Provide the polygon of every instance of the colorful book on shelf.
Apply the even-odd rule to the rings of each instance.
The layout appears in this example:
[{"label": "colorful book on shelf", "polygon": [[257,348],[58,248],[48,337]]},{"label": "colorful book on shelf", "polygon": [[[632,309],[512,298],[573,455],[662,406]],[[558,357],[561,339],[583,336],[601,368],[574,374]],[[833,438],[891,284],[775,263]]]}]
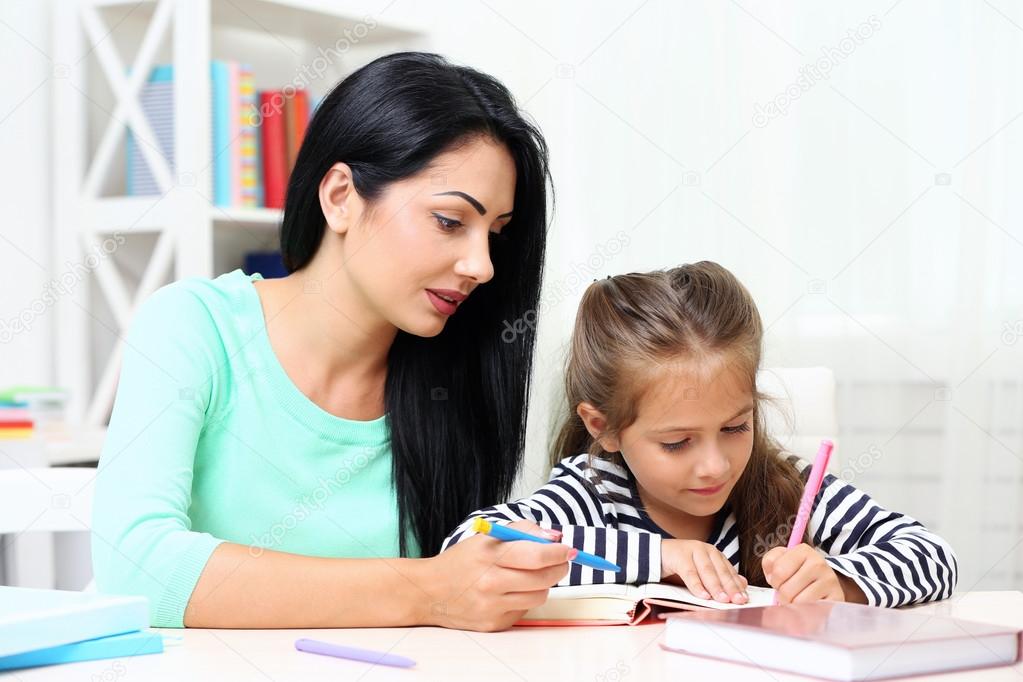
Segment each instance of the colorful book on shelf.
[{"label": "colorful book on shelf", "polygon": [[264,205],[269,208],[283,208],[288,174],[285,117],[282,105],[284,95],[279,91],[261,91],[259,95],[261,122],[260,132],[261,148],[261,160],[263,173]]},{"label": "colorful book on shelf", "polygon": [[0,401],[0,440],[6,440],[23,439],[31,437],[34,431],[34,420],[27,402]]},{"label": "colorful book on shelf", "polygon": [[821,601],[728,611],[705,611],[668,615],[661,646],[666,650],[749,665],[761,670],[770,669],[833,680],[870,680],[1011,665],[1021,660],[1021,630],[902,610],[840,602]]},{"label": "colorful book on shelf", "polygon": [[258,118],[258,101],[251,65],[243,64],[239,66],[240,166],[240,205],[247,207],[262,207],[262,193],[260,185]]},{"label": "colorful book on shelf", "polygon": [[163,637],[159,633],[142,630],[97,638],[0,657],[0,671],[76,662],[161,653],[164,649]]},{"label": "colorful book on shelf", "polygon": [[616,584],[614,583],[555,587],[549,590],[547,602],[529,610],[516,625],[525,626],[636,625],[662,612],[681,610],[713,609],[720,610],[749,608],[768,605],[773,602],[774,590],[752,586],[748,587],[749,603],[741,605],[719,602],[696,597],[686,587],[665,583],[652,583],[640,585]]},{"label": "colorful book on shelf", "polygon": [[[157,142],[159,152],[167,162],[168,167],[173,175],[175,164],[174,133],[173,78],[173,66],[163,65],[153,69],[139,96],[140,106]],[[162,192],[151,170],[141,145],[129,128],[126,140],[126,194],[133,196],[160,195]]]},{"label": "colorful book on shelf", "polygon": [[230,174],[230,206],[242,206],[241,177],[241,105],[240,82],[240,64],[231,60],[228,64],[229,82],[228,118],[229,124],[229,152]]},{"label": "colorful book on shelf", "polygon": [[231,66],[229,62],[219,60],[211,62],[211,101],[213,153],[213,202],[215,206],[228,207],[232,204],[231,176],[232,172],[231,149],[231,122],[230,118],[231,102]]},{"label": "colorful book on shelf", "polygon": [[144,597],[130,596],[118,596],[69,591],[0,586],[0,658],[87,640],[138,631],[149,626],[148,602]]}]

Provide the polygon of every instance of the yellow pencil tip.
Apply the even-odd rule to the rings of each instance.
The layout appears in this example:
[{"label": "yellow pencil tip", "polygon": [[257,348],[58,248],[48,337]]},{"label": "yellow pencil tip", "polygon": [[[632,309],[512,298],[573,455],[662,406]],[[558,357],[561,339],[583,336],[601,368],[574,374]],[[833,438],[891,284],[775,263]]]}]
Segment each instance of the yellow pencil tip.
[{"label": "yellow pencil tip", "polygon": [[489,532],[491,525],[487,520],[481,517],[477,517],[474,521],[472,528],[474,532],[485,534]]}]

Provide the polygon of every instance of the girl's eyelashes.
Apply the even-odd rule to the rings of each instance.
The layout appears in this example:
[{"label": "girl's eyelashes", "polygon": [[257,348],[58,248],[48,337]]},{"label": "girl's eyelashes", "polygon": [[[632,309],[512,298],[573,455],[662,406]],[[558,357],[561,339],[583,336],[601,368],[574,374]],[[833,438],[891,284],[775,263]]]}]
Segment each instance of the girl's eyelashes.
[{"label": "girl's eyelashes", "polygon": [[[668,452],[674,452],[683,449],[690,443],[691,439],[686,438],[679,441],[668,443],[661,443],[661,448]],[[749,432],[751,427],[748,421],[737,426],[721,428],[723,433],[730,434],[735,434]]]},{"label": "girl's eyelashes", "polygon": [[727,433],[739,433],[748,432],[751,428],[750,423],[747,421],[737,426],[731,427],[726,427],[721,430]]},{"label": "girl's eyelashes", "polygon": [[674,452],[679,450],[687,446],[690,441],[691,440],[687,438],[680,441],[669,443],[661,443],[662,448],[666,451],[670,452]]}]

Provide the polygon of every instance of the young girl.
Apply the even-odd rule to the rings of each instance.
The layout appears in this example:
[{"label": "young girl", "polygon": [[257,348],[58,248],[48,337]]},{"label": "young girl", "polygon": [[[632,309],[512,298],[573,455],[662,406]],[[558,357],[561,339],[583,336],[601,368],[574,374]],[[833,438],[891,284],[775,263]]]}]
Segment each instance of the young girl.
[{"label": "young girl", "polygon": [[585,292],[576,321],[564,383],[569,411],[552,450],[553,469],[549,482],[529,497],[476,511],[445,540],[444,548],[470,537],[472,519],[479,516],[501,522],[526,520],[560,533],[562,543],[611,559],[623,569],[616,575],[574,564],[559,584],[679,581],[700,597],[745,604],[747,584],[775,587],[781,604],[831,598],[891,607],[950,597],[957,580],[957,562],[950,545],[910,517],[884,509],[863,492],[828,474],[816,499],[803,543],[790,550],[786,546],[810,465],[785,455],[763,426],[762,395],[755,384],[762,353],[762,322],[750,294],[728,270],[712,262],[700,262],[665,271],[622,275],[594,283]]}]

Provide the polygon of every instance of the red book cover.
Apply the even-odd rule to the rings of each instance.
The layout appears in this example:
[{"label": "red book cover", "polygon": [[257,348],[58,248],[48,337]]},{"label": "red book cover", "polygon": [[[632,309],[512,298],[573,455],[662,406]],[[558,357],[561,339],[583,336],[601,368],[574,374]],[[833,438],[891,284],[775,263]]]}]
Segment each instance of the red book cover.
[{"label": "red book cover", "polygon": [[260,131],[262,147],[262,159],[265,199],[265,206],[269,208],[283,208],[289,169],[287,158],[287,148],[285,118],[285,112],[277,106],[284,100],[281,91],[262,91],[259,93],[261,120]]},{"label": "red book cover", "polygon": [[308,124],[309,112],[308,92],[303,89],[297,89],[293,97],[288,100],[285,106],[288,169],[290,175],[290,170],[294,167],[301,144]]}]

